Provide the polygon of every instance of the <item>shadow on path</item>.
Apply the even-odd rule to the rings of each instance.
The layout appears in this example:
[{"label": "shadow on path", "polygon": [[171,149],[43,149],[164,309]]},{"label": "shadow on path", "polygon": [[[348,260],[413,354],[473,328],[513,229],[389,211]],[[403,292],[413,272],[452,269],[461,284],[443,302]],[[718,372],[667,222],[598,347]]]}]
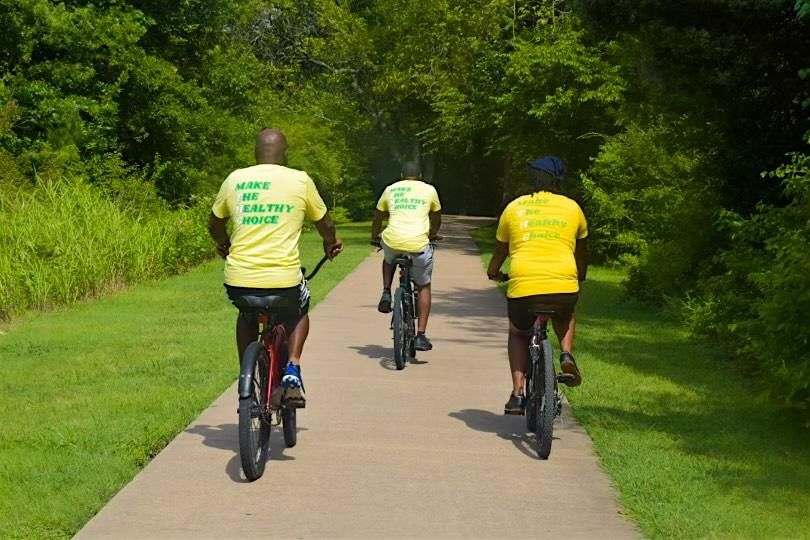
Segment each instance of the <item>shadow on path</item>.
[{"label": "shadow on path", "polygon": [[[393,350],[389,347],[385,347],[373,344],[362,346],[352,346],[349,348],[355,350],[360,354],[374,360],[378,360],[381,367],[388,370],[396,370],[396,366],[393,357]],[[411,358],[408,363],[412,365],[419,365],[426,364],[429,362],[416,358]]]},{"label": "shadow on path", "polygon": [[[492,433],[503,439],[510,441],[520,452],[532,459],[538,459],[534,448],[535,438],[533,434],[526,432],[525,417],[512,415],[498,415],[488,411],[476,409],[464,409],[457,412],[452,412],[448,415],[455,419],[463,421],[469,428],[486,433]],[[555,441],[559,437],[553,437]]]},{"label": "shadow on path", "polygon": [[[197,425],[185,431],[189,433],[202,436],[204,445],[214,448],[233,451],[234,455],[228,462],[225,469],[226,474],[235,482],[242,483],[248,483],[242,474],[238,445],[238,424],[229,424],[215,426],[207,425]],[[286,447],[280,427],[275,426],[271,432],[269,454],[269,461],[284,461],[293,460],[296,458],[283,454]],[[306,428],[298,428],[296,432],[306,431]]]}]

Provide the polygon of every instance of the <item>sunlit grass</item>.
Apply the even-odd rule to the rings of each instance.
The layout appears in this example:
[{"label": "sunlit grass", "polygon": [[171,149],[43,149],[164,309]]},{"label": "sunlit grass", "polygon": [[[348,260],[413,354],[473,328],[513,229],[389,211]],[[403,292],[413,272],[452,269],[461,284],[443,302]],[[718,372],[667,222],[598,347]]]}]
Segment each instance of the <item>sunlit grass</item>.
[{"label": "sunlit grass", "polygon": [[[71,536],[154,456],[234,380],[238,372],[233,333],[235,310],[227,301],[222,284],[222,263],[216,260],[187,274],[137,286],[130,290],[54,312],[28,315],[14,323],[0,338],[0,537],[62,538]],[[347,243],[346,252],[325,267],[311,283],[315,303],[370,253],[368,223],[339,226],[339,234]],[[320,238],[309,232],[302,243],[302,258],[305,265],[313,267],[322,254]]]},{"label": "sunlit grass", "polygon": [[[749,382],[727,368],[706,344],[693,341],[684,329],[645,306],[620,301],[622,272],[592,267],[579,304],[576,353],[584,378],[583,386],[566,391],[576,419],[586,428],[603,463],[620,493],[620,500],[647,536],[660,538],[810,538],[810,433],[777,409],[753,400]],[[474,235],[488,262],[494,244],[492,228],[483,228]]]},{"label": "sunlit grass", "polygon": [[187,269],[214,255],[205,227],[209,207],[202,205],[193,209],[171,211],[167,207],[153,208],[148,212],[127,211],[98,188],[78,179],[39,180],[36,184],[13,189],[0,184],[0,320],[7,320],[30,309],[46,309],[70,304],[81,299],[93,297],[144,280],[167,276]]}]

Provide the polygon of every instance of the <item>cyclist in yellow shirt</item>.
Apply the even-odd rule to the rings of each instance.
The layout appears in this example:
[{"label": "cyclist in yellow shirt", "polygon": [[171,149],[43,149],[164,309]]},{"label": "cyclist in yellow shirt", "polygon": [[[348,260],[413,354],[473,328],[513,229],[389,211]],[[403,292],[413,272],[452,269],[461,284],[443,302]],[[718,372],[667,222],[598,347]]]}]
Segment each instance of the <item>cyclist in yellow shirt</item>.
[{"label": "cyclist in yellow shirt", "polygon": [[487,270],[489,279],[499,279],[502,275],[500,269],[507,256],[511,256],[507,297],[509,322],[508,353],[513,384],[513,390],[505,407],[505,414],[525,414],[524,382],[528,361],[528,343],[535,309],[554,310],[556,314],[551,321],[560,342],[560,363],[563,376],[560,380],[571,387],[581,384],[581,376],[572,353],[575,330],[574,308],[577,301],[581,282],[585,280],[587,269],[587,222],[581,209],[575,201],[561,194],[560,185],[565,176],[566,168],[561,159],[549,155],[529,162],[529,179],[533,186],[533,193],[519,197],[506,206],[499,220],[496,236],[497,246]]},{"label": "cyclist in yellow shirt", "polygon": [[[408,162],[403,165],[401,180],[388,186],[378,201],[372,226],[372,242],[381,246],[384,252],[384,258],[382,266],[383,290],[377,309],[382,313],[391,312],[391,288],[395,268],[392,263],[395,257],[401,254],[410,254],[413,259],[411,277],[419,292],[418,301],[417,334],[414,343],[415,350],[426,351],[432,349],[432,344],[425,334],[431,305],[431,283],[433,264],[433,250],[430,241],[436,238],[441,224],[441,206],[436,189],[423,179],[421,168],[418,162]],[[383,220],[388,217],[388,225],[380,236]]]},{"label": "cyclist in yellow shirt", "polygon": [[[312,179],[304,172],[287,167],[287,142],[283,132],[275,129],[263,129],[257,136],[255,151],[257,165],[233,171],[223,183],[213,205],[209,223],[209,232],[216,243],[219,254],[226,259],[224,284],[229,297],[235,306],[240,296],[280,295],[289,298],[289,306],[281,316],[288,334],[289,360],[282,379],[286,399],[302,405],[305,398],[300,369],[301,354],[309,331],[309,307],[310,291],[301,271],[299,249],[302,227],[306,217],[313,222],[323,241],[324,252],[331,260],[343,250],[343,244],[336,236],[335,227]],[[254,313],[239,312],[236,327],[236,342],[240,361],[250,342],[258,336],[258,321]],[[233,221],[232,236],[228,235],[225,224],[229,218]]]}]

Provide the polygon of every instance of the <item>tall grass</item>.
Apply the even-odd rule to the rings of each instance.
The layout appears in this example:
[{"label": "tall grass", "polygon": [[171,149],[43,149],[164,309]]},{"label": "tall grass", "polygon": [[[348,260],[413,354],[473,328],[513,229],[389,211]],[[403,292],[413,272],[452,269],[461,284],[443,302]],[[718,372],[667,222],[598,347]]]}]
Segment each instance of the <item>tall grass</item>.
[{"label": "tall grass", "polygon": [[0,184],[0,319],[7,319],[28,309],[45,309],[70,303],[139,281],[175,273],[201,261],[211,255],[210,242],[207,238],[204,223],[207,207],[201,204],[196,208],[172,211],[166,207],[146,210],[125,209],[103,190],[80,179],[45,180],[19,187]]}]

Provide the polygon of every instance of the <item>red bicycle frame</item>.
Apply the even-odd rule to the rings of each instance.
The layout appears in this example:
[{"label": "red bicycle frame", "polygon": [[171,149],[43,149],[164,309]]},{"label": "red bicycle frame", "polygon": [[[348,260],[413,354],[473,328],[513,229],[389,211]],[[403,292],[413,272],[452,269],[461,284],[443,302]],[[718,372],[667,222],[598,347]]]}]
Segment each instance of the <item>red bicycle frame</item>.
[{"label": "red bicycle frame", "polygon": [[269,361],[269,375],[270,379],[267,388],[267,393],[265,402],[267,406],[265,413],[270,414],[272,409],[279,408],[273,406],[272,397],[274,390],[280,386],[281,382],[284,359],[282,357],[282,348],[286,341],[286,331],[283,324],[277,324],[272,329],[268,329],[269,323],[269,317],[265,314],[260,313],[257,318],[262,329],[261,336],[264,347],[267,352]]}]

